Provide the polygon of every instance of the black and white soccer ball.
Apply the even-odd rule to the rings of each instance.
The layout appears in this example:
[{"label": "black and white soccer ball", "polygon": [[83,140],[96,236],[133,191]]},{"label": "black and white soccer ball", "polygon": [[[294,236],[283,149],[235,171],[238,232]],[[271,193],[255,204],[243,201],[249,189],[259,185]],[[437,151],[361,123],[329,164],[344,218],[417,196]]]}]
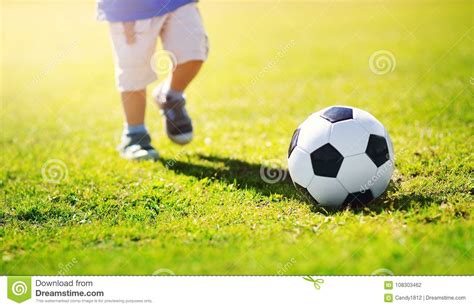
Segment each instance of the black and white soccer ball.
[{"label": "black and white soccer ball", "polygon": [[309,116],[294,132],[288,151],[288,167],[291,178],[297,189],[314,203],[332,208],[338,208],[345,205],[360,206],[367,204],[382,194],[388,185],[394,169],[394,155],[393,146],[387,131],[384,127],[374,116],[367,112],[356,108],[344,106],[331,106]]}]

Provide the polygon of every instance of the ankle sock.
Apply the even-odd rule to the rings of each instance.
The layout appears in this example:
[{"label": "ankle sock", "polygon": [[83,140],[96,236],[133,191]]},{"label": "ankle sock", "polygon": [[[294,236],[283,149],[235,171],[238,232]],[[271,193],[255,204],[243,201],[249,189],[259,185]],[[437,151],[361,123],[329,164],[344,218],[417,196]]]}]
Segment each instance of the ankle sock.
[{"label": "ankle sock", "polygon": [[180,91],[172,90],[174,89],[170,88],[169,89],[166,96],[171,98],[173,100],[180,100],[184,98],[184,92]]},{"label": "ankle sock", "polygon": [[136,125],[132,125],[124,124],[124,128],[123,133],[125,135],[130,134],[143,133],[147,133],[147,129],[145,125],[143,124]]}]

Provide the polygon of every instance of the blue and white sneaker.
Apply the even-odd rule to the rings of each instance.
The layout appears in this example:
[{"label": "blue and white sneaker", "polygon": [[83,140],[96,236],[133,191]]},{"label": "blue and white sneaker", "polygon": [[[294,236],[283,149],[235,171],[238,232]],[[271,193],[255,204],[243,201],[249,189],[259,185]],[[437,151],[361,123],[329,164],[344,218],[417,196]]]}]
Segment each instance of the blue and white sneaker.
[{"label": "blue and white sneaker", "polygon": [[193,130],[192,121],[185,108],[186,100],[184,96],[178,99],[172,97],[162,90],[163,86],[158,86],[153,93],[153,97],[161,111],[162,116],[164,116],[164,124],[167,135],[172,142],[182,145],[189,143],[193,137]]},{"label": "blue and white sneaker", "polygon": [[144,133],[130,133],[122,136],[122,140],[121,144],[117,148],[117,149],[122,157],[131,160],[159,160],[159,153],[155,150],[151,144],[151,136],[146,132]]}]

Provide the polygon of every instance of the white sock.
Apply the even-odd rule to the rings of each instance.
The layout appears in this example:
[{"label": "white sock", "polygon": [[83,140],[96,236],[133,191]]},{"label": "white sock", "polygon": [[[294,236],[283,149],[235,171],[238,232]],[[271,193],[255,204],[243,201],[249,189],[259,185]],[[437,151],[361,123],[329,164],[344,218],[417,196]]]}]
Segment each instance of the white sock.
[{"label": "white sock", "polygon": [[145,125],[143,124],[133,125],[129,125],[125,123],[124,126],[123,134],[126,135],[130,134],[143,133],[147,133],[147,129]]}]

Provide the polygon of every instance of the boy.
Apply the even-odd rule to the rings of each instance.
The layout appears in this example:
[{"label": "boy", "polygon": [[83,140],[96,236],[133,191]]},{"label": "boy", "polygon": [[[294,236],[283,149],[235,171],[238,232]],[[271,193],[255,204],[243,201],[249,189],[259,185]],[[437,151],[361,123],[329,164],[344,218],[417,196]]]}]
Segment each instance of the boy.
[{"label": "boy", "polygon": [[109,22],[114,55],[115,70],[117,87],[121,94],[121,98],[126,120],[121,143],[118,148],[122,157],[133,160],[158,159],[158,152],[151,146],[151,140],[144,123],[146,104],[146,86],[157,79],[151,63],[158,36],[161,38],[164,49],[171,53],[176,61],[174,70],[169,78],[155,89],[152,94],[165,120],[165,129],[168,136],[174,143],[185,144],[191,141],[193,133],[193,129],[191,120],[185,109],[186,100],[184,94],[185,89],[198,73],[203,63],[207,59],[208,47],[207,36],[196,4],[197,0],[97,0],[98,18]]}]

